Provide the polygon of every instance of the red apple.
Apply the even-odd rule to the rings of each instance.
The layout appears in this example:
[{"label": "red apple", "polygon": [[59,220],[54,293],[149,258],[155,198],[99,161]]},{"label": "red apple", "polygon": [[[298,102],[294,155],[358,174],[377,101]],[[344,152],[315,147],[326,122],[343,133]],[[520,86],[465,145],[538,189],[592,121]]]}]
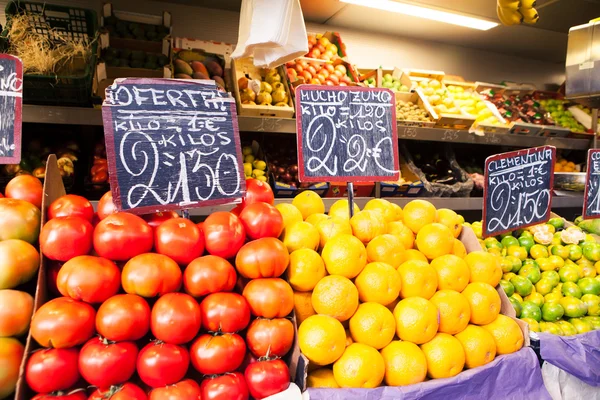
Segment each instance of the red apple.
[{"label": "red apple", "polygon": [[304,68],[299,64],[298,63],[295,67],[295,69],[297,73],[298,74],[302,74],[302,73],[304,70]]},{"label": "red apple", "polygon": [[320,49],[319,50],[322,54],[325,50],[326,52],[326,48],[325,46],[321,44],[317,44],[314,48]]},{"label": "red apple", "polygon": [[347,84],[352,82],[350,78],[346,75],[345,75],[341,78],[341,82],[347,83]]},{"label": "red apple", "polygon": [[291,68],[288,68],[287,70],[287,74],[291,82],[295,81],[297,78],[297,71]]},{"label": "red apple", "polygon": [[315,36],[311,35],[309,35],[308,38],[308,42],[313,45],[317,44],[317,40]]},{"label": "red apple", "polygon": [[331,42],[325,37],[321,37],[318,41],[319,44],[325,46],[325,47],[331,44]]},{"label": "red apple", "polygon": [[322,75],[326,78],[328,78],[330,74],[328,70],[325,68],[321,68],[321,70],[317,73]]},{"label": "red apple", "polygon": [[316,76],[316,80],[317,78],[320,82],[324,82],[326,78],[325,76],[321,74],[317,74]]},{"label": "red apple", "polygon": [[340,83],[339,76],[334,73],[327,78],[336,85]]},{"label": "red apple", "polygon": [[303,71],[302,76],[306,82],[310,81],[312,79],[312,75],[311,73],[307,71]]},{"label": "red apple", "polygon": [[325,69],[331,73],[333,73],[335,69],[335,67],[331,64],[325,64]]},{"label": "red apple", "polygon": [[335,66],[335,69],[341,71],[344,76],[347,72],[347,71],[346,67],[342,64],[339,64]]},{"label": "red apple", "polygon": [[286,66],[286,68],[294,68],[296,64],[294,61],[290,61],[285,64]]},{"label": "red apple", "polygon": [[335,69],[334,74],[338,76],[340,78],[345,75],[343,72],[338,69]]},{"label": "red apple", "polygon": [[325,79],[325,85],[330,86],[335,86],[335,85],[331,80],[327,79],[326,81]]},{"label": "red apple", "polygon": [[321,56],[321,51],[320,53],[319,49],[315,48],[310,53],[310,57],[315,58],[319,58],[320,54]]},{"label": "red apple", "polygon": [[341,82],[340,81],[339,86],[346,86],[348,85],[344,82]]},{"label": "red apple", "polygon": [[306,70],[311,73],[312,76],[316,75],[316,68],[314,66],[310,65]]}]

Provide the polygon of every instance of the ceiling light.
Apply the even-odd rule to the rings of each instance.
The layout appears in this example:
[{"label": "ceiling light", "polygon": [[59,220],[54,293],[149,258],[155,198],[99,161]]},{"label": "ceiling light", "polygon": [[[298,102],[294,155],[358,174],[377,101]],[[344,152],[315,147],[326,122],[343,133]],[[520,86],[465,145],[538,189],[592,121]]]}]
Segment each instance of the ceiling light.
[{"label": "ceiling light", "polygon": [[483,19],[468,16],[444,10],[420,6],[388,0],[340,0],[341,2],[388,11],[441,22],[461,26],[486,31],[499,25],[498,23]]}]

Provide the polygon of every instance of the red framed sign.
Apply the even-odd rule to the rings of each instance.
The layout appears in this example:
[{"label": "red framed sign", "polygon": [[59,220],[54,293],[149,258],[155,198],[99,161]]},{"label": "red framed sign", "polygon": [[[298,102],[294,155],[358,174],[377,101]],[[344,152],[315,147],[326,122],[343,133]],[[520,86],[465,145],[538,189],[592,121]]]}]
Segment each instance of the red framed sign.
[{"label": "red framed sign", "polygon": [[591,149],[588,151],[587,164],[587,168],[585,184],[584,198],[584,202],[582,215],[584,219],[594,219],[600,217],[600,149]]},{"label": "red framed sign", "polygon": [[18,164],[21,160],[22,124],[22,101],[23,79],[23,68],[22,61],[17,57],[7,54],[0,54],[0,164]]}]

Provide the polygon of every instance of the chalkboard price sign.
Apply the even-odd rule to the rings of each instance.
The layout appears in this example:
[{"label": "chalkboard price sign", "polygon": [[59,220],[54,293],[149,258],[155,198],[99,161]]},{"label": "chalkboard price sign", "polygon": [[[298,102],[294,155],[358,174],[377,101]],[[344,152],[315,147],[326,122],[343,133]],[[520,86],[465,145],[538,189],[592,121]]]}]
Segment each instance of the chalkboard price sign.
[{"label": "chalkboard price sign", "polygon": [[600,149],[591,149],[588,151],[586,181],[585,184],[584,203],[583,212],[582,214],[584,219],[592,219],[600,217]]},{"label": "chalkboard price sign", "polygon": [[331,86],[301,85],[296,88],[296,112],[299,167],[299,180],[313,182],[318,181],[341,182],[367,182],[397,180],[399,176],[397,129],[395,110],[395,96],[391,90],[383,88],[371,88],[344,86]]},{"label": "chalkboard price sign", "polygon": [[0,164],[18,164],[21,160],[21,140],[22,118],[22,100],[23,70],[22,61],[18,58],[14,56],[6,54],[0,54]]},{"label": "chalkboard price sign", "polygon": [[544,222],[550,218],[554,168],[556,151],[555,147],[548,146],[534,148],[495,155],[487,158],[485,164],[484,198],[483,217],[483,236],[488,237]]},{"label": "chalkboard price sign", "polygon": [[228,94],[218,91],[213,81],[192,81],[161,79],[126,78],[116,80],[114,84],[106,89],[106,99],[102,107],[111,186],[115,203],[119,209],[139,213],[206,206],[231,202],[242,197],[245,192],[245,181],[242,167],[242,158],[234,100]]}]

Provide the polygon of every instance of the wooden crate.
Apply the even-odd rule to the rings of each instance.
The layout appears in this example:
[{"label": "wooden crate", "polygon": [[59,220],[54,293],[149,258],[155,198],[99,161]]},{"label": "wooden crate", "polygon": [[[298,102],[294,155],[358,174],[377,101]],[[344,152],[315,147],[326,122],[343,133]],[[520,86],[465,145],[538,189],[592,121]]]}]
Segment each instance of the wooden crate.
[{"label": "wooden crate", "polygon": [[398,120],[399,124],[407,126],[428,127],[434,127],[438,117],[419,87],[413,92],[395,92],[395,97],[396,103],[400,101],[408,102],[409,101],[419,106],[419,108],[423,109],[428,112],[432,119],[431,122],[422,121],[402,120]]}]

